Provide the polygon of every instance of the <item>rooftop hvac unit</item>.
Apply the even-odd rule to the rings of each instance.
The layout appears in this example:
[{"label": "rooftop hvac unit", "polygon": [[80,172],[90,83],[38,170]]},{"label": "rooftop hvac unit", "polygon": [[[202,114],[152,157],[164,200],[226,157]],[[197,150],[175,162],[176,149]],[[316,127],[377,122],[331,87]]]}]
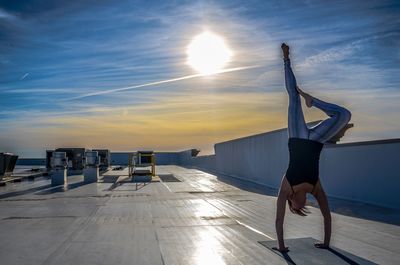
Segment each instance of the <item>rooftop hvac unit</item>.
[{"label": "rooftop hvac unit", "polygon": [[51,159],[51,166],[52,170],[51,177],[51,182],[52,186],[63,185],[67,184],[67,173],[68,161],[67,156],[65,152],[53,152]]},{"label": "rooftop hvac unit", "polygon": [[18,156],[11,153],[0,153],[0,178],[1,180],[4,176],[7,177],[11,176],[12,173],[15,167],[18,157]]},{"label": "rooftop hvac unit", "polygon": [[84,181],[86,183],[88,183],[97,182],[97,181],[99,177],[99,163],[98,152],[96,151],[86,151],[85,154],[85,168],[83,169]]},{"label": "rooftop hvac unit", "polygon": [[110,167],[111,156],[110,155],[110,150],[106,149],[92,149],[92,151],[96,151],[98,152],[99,162],[99,166],[101,170],[105,170]]},{"label": "rooftop hvac unit", "polygon": [[96,151],[86,151],[85,154],[85,160],[84,158],[85,163],[85,167],[98,167],[99,165],[98,152]]},{"label": "rooftop hvac unit", "polygon": [[54,169],[66,169],[68,165],[68,160],[65,152],[53,152],[51,160],[51,168]]},{"label": "rooftop hvac unit", "polygon": [[84,166],[83,165],[83,160],[85,153],[86,149],[84,148],[58,148],[54,151],[59,152],[65,152],[68,159],[69,164],[68,165],[68,169],[77,170],[82,170]]},{"label": "rooftop hvac unit", "polygon": [[137,153],[138,165],[136,166],[151,166],[153,163],[154,165],[154,152],[152,151],[138,151]]}]

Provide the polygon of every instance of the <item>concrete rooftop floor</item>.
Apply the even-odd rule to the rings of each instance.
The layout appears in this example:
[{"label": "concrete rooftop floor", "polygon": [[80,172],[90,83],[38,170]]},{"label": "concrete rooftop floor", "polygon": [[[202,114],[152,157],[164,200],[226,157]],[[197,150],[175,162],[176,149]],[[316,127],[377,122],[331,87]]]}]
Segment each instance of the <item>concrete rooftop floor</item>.
[{"label": "concrete rooftop floor", "polygon": [[[147,264],[151,265],[164,264],[289,264],[285,260],[257,242],[275,239],[274,219],[276,198],[243,190],[219,181],[216,176],[194,169],[189,169],[176,166],[157,166],[157,174],[172,174],[183,182],[154,182],[136,187],[136,183],[124,183],[118,187],[110,183],[95,183],[82,185],[83,176],[69,176],[69,189],[52,188],[48,179],[41,179],[11,184],[0,188],[0,264]],[[399,264],[400,256],[400,226],[342,215],[333,213],[333,224],[332,245],[355,255],[379,264]],[[311,214],[304,218],[287,213],[285,221],[285,238],[311,237],[322,240],[322,218],[317,208],[310,207]],[[297,260],[296,264],[310,264],[305,260]],[[124,174],[126,170],[122,172],[111,172],[111,174]]]}]

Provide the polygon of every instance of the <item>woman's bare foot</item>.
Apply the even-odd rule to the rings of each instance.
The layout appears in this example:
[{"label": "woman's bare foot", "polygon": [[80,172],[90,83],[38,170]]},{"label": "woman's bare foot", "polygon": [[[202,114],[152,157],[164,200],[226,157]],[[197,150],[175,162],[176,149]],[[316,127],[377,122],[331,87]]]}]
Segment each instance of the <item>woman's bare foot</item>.
[{"label": "woman's bare foot", "polygon": [[282,43],[281,48],[283,52],[284,59],[289,59],[289,46],[284,43]]},{"label": "woman's bare foot", "polygon": [[305,99],[306,106],[309,108],[313,107],[312,106],[312,103],[313,97],[310,95],[304,92],[297,86],[296,85],[297,90],[301,96]]}]

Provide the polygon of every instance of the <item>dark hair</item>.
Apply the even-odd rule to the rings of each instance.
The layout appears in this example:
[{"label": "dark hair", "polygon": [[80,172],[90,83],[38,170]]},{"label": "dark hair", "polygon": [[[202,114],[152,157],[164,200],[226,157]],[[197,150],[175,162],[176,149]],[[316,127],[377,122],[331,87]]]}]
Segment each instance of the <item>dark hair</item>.
[{"label": "dark hair", "polygon": [[290,211],[294,214],[296,214],[304,217],[307,216],[308,212],[309,213],[311,212],[305,207],[303,207],[299,209],[293,209],[292,203],[289,199],[288,202],[288,203]]}]

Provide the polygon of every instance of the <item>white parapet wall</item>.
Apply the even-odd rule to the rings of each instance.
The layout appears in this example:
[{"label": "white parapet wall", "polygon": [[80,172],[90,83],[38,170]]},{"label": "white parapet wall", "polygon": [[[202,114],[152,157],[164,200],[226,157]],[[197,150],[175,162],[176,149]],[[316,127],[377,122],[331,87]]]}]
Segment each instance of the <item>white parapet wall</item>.
[{"label": "white parapet wall", "polygon": [[279,187],[281,178],[287,166],[288,162],[287,135],[286,130],[275,131],[251,136],[220,143],[215,145],[216,167],[216,172],[230,176],[248,180],[274,188]]},{"label": "white parapet wall", "polygon": [[335,145],[327,146],[324,150],[321,159],[320,178],[328,194],[332,196],[347,199],[400,209],[400,198],[399,194],[400,180],[400,139],[375,141]]},{"label": "white parapet wall", "polygon": [[[156,165],[162,165],[179,164],[179,157],[182,157],[181,152],[155,152],[155,159]],[[129,153],[130,154],[134,153],[137,151],[133,151],[131,152],[111,152],[111,164],[114,165],[118,165],[123,166],[128,164]]]},{"label": "white parapet wall", "polygon": [[[321,155],[320,172],[320,179],[328,196],[373,204],[393,208],[400,209],[400,197],[398,193],[400,185],[400,139],[326,145]],[[215,144],[215,155],[211,156],[197,157],[190,158],[189,152],[181,152],[180,165],[193,166],[218,173],[274,188],[278,188],[288,165],[289,156],[287,142],[287,129],[279,130],[242,138]]]}]

